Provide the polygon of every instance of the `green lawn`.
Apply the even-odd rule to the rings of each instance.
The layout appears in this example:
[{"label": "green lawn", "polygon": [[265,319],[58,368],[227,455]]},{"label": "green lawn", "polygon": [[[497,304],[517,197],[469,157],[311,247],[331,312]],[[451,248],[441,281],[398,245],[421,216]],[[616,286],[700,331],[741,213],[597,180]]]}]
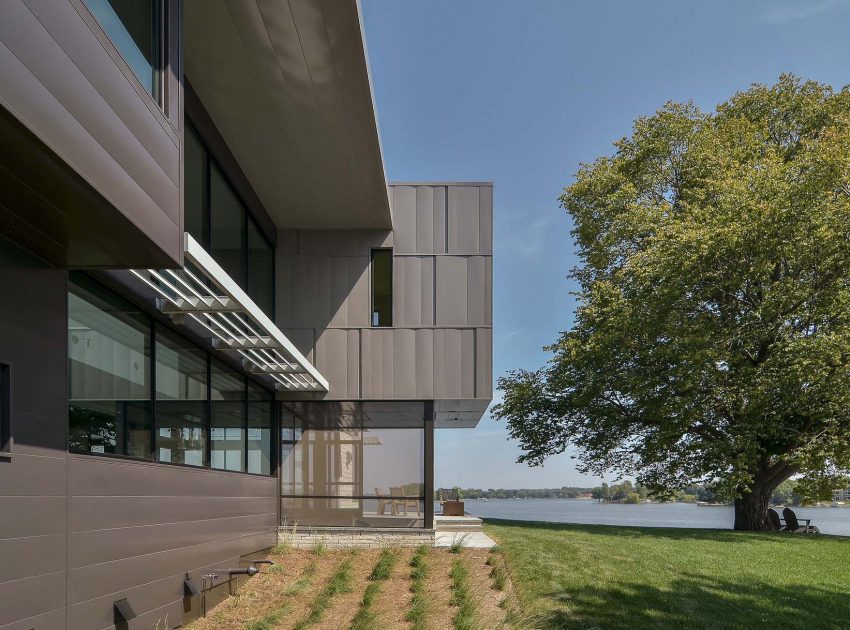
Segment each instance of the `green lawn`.
[{"label": "green lawn", "polygon": [[774,628],[778,630],[850,628],[850,538],[772,533],[746,533],[718,530],[698,530],[551,524],[487,519],[485,528],[505,555],[524,618],[517,625],[524,628],[624,628],[729,629]]}]

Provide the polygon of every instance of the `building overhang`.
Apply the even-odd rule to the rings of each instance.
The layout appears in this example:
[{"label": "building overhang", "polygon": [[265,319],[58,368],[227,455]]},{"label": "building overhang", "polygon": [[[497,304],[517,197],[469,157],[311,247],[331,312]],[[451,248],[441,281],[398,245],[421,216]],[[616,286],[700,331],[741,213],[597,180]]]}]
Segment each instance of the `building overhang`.
[{"label": "building overhang", "polygon": [[224,0],[186,0],[184,7],[184,71],[187,78],[277,228],[392,228],[392,223],[359,6],[356,0],[313,1],[285,0],[258,0],[254,2],[228,2]]},{"label": "building overhang", "polygon": [[434,401],[434,421],[436,429],[457,428],[475,428],[483,416],[492,401],[488,399],[460,399],[454,400],[440,399]]}]

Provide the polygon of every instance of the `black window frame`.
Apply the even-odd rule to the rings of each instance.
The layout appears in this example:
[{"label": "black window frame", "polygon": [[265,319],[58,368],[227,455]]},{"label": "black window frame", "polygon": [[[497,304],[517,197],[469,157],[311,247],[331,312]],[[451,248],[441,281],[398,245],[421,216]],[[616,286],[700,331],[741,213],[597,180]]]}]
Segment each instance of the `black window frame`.
[{"label": "black window frame", "polygon": [[191,133],[199,144],[204,153],[204,166],[201,217],[202,229],[201,240],[192,235],[206,251],[211,252],[212,228],[212,178],[213,166],[217,169],[226,184],[242,208],[241,246],[241,266],[244,278],[233,278],[251,299],[255,300],[250,284],[251,272],[251,254],[249,232],[251,226],[270,251],[272,255],[270,304],[268,310],[262,307],[263,312],[274,322],[275,316],[276,296],[275,267],[275,248],[253,213],[251,206],[247,204],[220,161],[215,156],[197,127],[187,114],[184,118],[184,133]]},{"label": "black window frame", "polygon": [[[109,294],[113,294],[137,307],[147,319],[150,348],[148,375],[150,382],[150,452],[147,458],[111,453],[100,453],[67,447],[70,453],[89,456],[110,458],[197,469],[268,478],[277,476],[279,457],[274,438],[279,429],[279,406],[275,400],[274,391],[251,374],[236,367],[224,356],[211,351],[199,344],[164,318],[153,312],[139,300],[122,294],[111,286],[87,272],[75,271],[88,283]],[[168,335],[178,337],[192,348],[196,348],[204,354],[207,374],[204,429],[206,433],[204,462],[202,466],[159,460],[157,443],[158,427],[157,418],[156,353],[158,328],[166,329]],[[244,378],[244,423],[245,437],[243,449],[244,472],[211,467],[211,434],[212,400],[211,391],[212,363],[216,359]],[[248,449],[247,430],[249,425],[248,416],[248,394],[250,384],[269,395],[267,402],[270,406],[269,473],[248,473]],[[66,396],[66,411],[71,401]],[[0,451],[0,456],[8,455]]]},{"label": "black window frame", "polygon": [[[394,325],[393,293],[394,271],[393,248],[371,248],[370,253],[369,278],[370,292],[370,300],[369,323],[372,328],[392,328]],[[389,313],[388,318],[390,323],[374,323],[375,305],[375,253],[388,254],[389,258],[389,302],[388,307]]]},{"label": "black window frame", "polygon": [[11,364],[4,362],[0,362],[0,457],[6,457],[11,456],[13,448],[11,426],[11,398],[12,394],[11,389]]},{"label": "black window frame", "polygon": [[152,70],[151,91],[147,89],[118,45],[112,38],[104,25],[100,22],[87,1],[83,0],[83,4],[91,17],[98,26],[109,43],[117,56],[129,70],[132,77],[141,86],[141,91],[149,96],[161,111],[165,114],[167,88],[168,48],[170,26],[168,18],[170,0],[153,0],[151,3],[153,7],[153,30],[156,35],[156,41],[152,43],[155,51],[155,58],[151,66]]}]

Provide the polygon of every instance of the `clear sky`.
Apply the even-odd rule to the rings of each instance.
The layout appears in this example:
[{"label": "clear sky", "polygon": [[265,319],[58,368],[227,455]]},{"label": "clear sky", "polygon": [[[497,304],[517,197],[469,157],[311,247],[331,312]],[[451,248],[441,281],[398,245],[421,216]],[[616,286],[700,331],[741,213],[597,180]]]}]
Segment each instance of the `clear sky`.
[{"label": "clear sky", "polygon": [[[495,245],[494,272],[494,376],[515,368],[537,368],[548,358],[542,348],[571,325],[574,306],[566,274],[576,262],[568,217],[556,200],[581,163],[612,152],[611,142],[629,133],[634,117],[652,113],[669,100],[692,100],[707,110],[754,82],[771,83],[784,71],[840,87],[850,82],[850,0],[361,0],[386,171],[390,181],[431,180],[494,181]],[[599,480],[578,475],[568,454],[551,459],[540,469],[514,463],[519,451],[507,438],[506,428],[486,415],[476,430],[438,430],[436,445],[436,485],[490,488],[595,485]]]}]

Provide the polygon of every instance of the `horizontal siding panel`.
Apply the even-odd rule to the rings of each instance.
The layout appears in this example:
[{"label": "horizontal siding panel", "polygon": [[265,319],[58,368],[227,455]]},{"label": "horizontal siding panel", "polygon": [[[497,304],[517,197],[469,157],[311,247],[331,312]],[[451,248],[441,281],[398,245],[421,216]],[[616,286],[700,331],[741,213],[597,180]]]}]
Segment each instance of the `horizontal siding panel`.
[{"label": "horizontal siding panel", "polygon": [[61,609],[65,607],[66,575],[64,571],[11,581],[0,583],[0,626]]},{"label": "horizontal siding panel", "polygon": [[190,522],[159,525],[152,525],[76,533],[72,534],[70,540],[70,567],[74,569],[96,564],[214,542],[221,540],[254,534],[259,529],[274,529],[277,525],[276,505],[272,504],[273,512],[229,518],[221,518]]},{"label": "horizontal siding panel", "polygon": [[15,580],[64,571],[66,562],[66,535],[62,533],[52,535],[0,540],[0,583]]},{"label": "horizontal siding panel", "polygon": [[40,614],[6,625],[0,626],[0,630],[65,630],[66,626],[66,612],[64,607],[59,609]]},{"label": "horizontal siding panel", "polygon": [[66,462],[65,457],[42,457],[22,454],[13,458],[11,462],[5,463],[0,463],[0,499],[9,496],[38,496],[42,497],[59,496],[65,496],[66,488],[65,484]]},{"label": "horizontal siding panel", "polygon": [[206,522],[213,519],[241,517],[275,512],[277,498],[274,492],[265,497],[178,496],[164,497],[126,496],[122,497],[74,497],[71,502],[70,531],[75,533],[95,530],[198,521]]},{"label": "horizontal siding panel", "polygon": [[196,567],[243,555],[274,546],[277,535],[276,528],[261,532],[258,527],[257,532],[244,536],[155,553],[70,570],[70,588],[69,603],[73,604],[131,588],[136,585],[149,583],[166,576],[184,573]]},{"label": "horizontal siding panel", "polygon": [[72,455],[69,482],[71,496],[208,496],[231,497],[262,497],[272,495],[276,492],[276,479],[272,477],[263,477],[197,468],[138,462],[85,455]]},{"label": "horizontal siding panel", "polygon": [[[66,528],[67,499],[64,493],[60,496],[0,496],[0,539],[13,538],[28,536],[40,536],[52,534],[64,533]],[[4,474],[8,468],[3,468]]]}]

